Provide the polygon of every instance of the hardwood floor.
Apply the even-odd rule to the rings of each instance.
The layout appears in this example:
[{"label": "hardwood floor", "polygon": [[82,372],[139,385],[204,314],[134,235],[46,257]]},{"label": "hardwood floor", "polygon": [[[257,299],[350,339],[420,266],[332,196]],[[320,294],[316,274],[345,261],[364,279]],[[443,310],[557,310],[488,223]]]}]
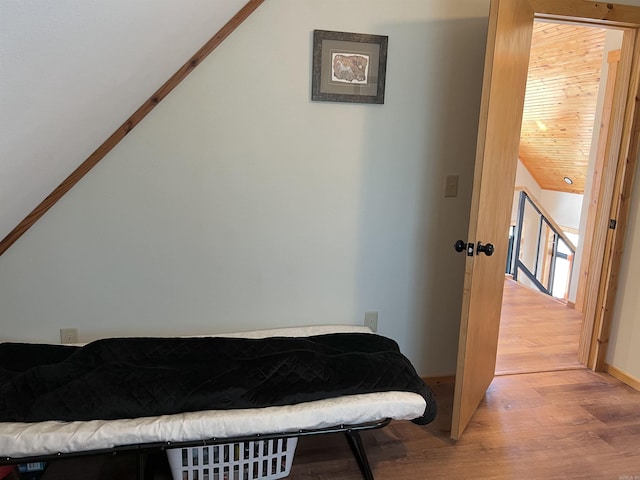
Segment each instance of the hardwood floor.
[{"label": "hardwood floor", "polygon": [[505,282],[498,348],[495,373],[499,375],[551,371],[576,368],[583,368],[577,359],[578,344],[582,319],[582,314],[553,298],[525,287],[507,278]]},{"label": "hardwood floor", "polygon": [[[408,422],[393,422],[384,429],[363,433],[362,437],[376,479],[509,479],[640,479],[640,393],[608,375],[581,369],[496,377],[461,440],[456,443],[449,439],[453,384],[442,384],[435,387],[440,410],[438,417],[431,425],[421,427]],[[290,478],[298,480],[358,480],[362,478],[345,440],[340,434],[324,437],[304,438],[300,440]]]},{"label": "hardwood floor", "polygon": [[[362,437],[376,479],[563,479],[567,478],[640,480],[640,393],[608,375],[595,373],[582,367],[576,359],[582,315],[560,302],[508,280],[505,284],[502,318],[495,378],[461,440],[454,442],[449,438],[453,395],[453,382],[433,385],[439,407],[438,418],[430,425],[421,427],[408,422],[394,422],[385,429],[363,433]],[[304,480],[354,480],[362,478],[345,439],[339,435],[300,439],[290,478]]]}]

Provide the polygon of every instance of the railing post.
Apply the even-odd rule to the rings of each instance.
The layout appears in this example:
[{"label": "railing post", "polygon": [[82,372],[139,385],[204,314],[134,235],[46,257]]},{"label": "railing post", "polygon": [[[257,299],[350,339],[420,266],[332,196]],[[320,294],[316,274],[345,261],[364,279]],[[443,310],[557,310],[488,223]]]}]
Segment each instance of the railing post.
[{"label": "railing post", "polygon": [[515,251],[514,255],[513,266],[513,279],[517,281],[518,275],[518,264],[520,253],[520,246],[521,242],[522,228],[524,216],[524,209],[526,193],[521,190],[520,195],[518,211],[518,218],[514,234]]}]

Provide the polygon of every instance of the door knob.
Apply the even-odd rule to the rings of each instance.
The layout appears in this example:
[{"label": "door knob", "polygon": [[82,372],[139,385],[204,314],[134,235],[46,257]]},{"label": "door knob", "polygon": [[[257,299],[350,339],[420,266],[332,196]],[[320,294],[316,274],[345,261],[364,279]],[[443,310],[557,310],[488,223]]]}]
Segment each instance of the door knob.
[{"label": "door knob", "polygon": [[492,256],[495,250],[494,244],[488,243],[484,245],[480,242],[478,242],[477,247],[477,254],[484,252],[486,256]]},{"label": "door knob", "polygon": [[467,254],[467,256],[473,256],[474,254],[474,243],[466,243],[462,240],[458,240],[454,245],[455,250],[458,252],[462,252],[466,250]]}]

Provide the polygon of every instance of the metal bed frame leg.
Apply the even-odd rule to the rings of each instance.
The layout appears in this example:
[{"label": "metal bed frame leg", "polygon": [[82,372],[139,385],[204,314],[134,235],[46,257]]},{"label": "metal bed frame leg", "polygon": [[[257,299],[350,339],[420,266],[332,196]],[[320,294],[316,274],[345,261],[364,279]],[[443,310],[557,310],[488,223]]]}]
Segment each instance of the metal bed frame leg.
[{"label": "metal bed frame leg", "polygon": [[137,480],[147,480],[148,476],[147,473],[148,473],[146,468],[148,459],[147,455],[143,452],[138,452],[137,457]]},{"label": "metal bed frame leg", "polygon": [[358,431],[347,431],[345,433],[350,447],[355,457],[364,479],[367,480],[374,480],[374,479],[366,454],[361,438]]}]

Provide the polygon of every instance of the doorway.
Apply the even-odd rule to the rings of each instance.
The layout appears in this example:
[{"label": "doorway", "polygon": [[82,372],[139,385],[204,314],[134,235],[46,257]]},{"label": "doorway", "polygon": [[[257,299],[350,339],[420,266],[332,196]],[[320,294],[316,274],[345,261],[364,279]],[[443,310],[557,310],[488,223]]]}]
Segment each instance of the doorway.
[{"label": "doorway", "polygon": [[[617,83],[611,116],[611,131],[616,132],[607,142],[605,167],[600,182],[602,189],[596,211],[596,231],[593,246],[589,252],[589,281],[597,285],[598,294],[587,297],[578,359],[590,368],[603,370],[608,338],[611,327],[618,275],[625,237],[639,138],[640,113],[637,97],[640,87],[640,7],[572,0],[550,2],[543,0],[491,0],[486,56],[468,235],[470,244],[495,238],[495,251],[503,251],[506,257],[509,222],[509,206],[513,193],[531,38],[534,19],[563,20],[624,28],[618,77],[625,80]],[[487,256],[473,255],[466,258],[451,434],[452,439],[459,439],[485,394],[494,376],[504,277],[504,256],[493,261]]]},{"label": "doorway", "polygon": [[[495,374],[499,375],[582,368],[577,358],[583,316],[581,303],[575,309],[577,292],[584,296],[584,281],[579,290],[577,283],[581,280],[581,249],[561,265],[570,263],[573,270],[572,278],[563,278],[555,268],[557,244],[564,245],[562,238],[566,235],[576,246],[587,238],[587,247],[590,243],[594,225],[587,225],[587,211],[596,164],[602,160],[607,131],[601,131],[597,126],[608,127],[607,112],[611,110],[612,95],[607,95],[609,74],[606,62],[609,52],[619,49],[622,42],[621,31],[600,27],[543,21],[535,21],[533,31],[512,216],[512,231],[520,231],[518,247],[510,250],[504,289]],[[559,235],[541,235],[538,225],[539,215],[532,219],[518,212],[526,205],[530,211],[540,209],[549,218],[544,220],[561,230]],[[526,264],[545,267],[539,269],[540,281],[518,274],[521,268],[531,277]],[[552,296],[537,292],[547,286]],[[528,202],[517,201],[523,195]],[[518,282],[511,280],[510,276],[518,277]],[[514,253],[519,256],[517,265]]]}]

